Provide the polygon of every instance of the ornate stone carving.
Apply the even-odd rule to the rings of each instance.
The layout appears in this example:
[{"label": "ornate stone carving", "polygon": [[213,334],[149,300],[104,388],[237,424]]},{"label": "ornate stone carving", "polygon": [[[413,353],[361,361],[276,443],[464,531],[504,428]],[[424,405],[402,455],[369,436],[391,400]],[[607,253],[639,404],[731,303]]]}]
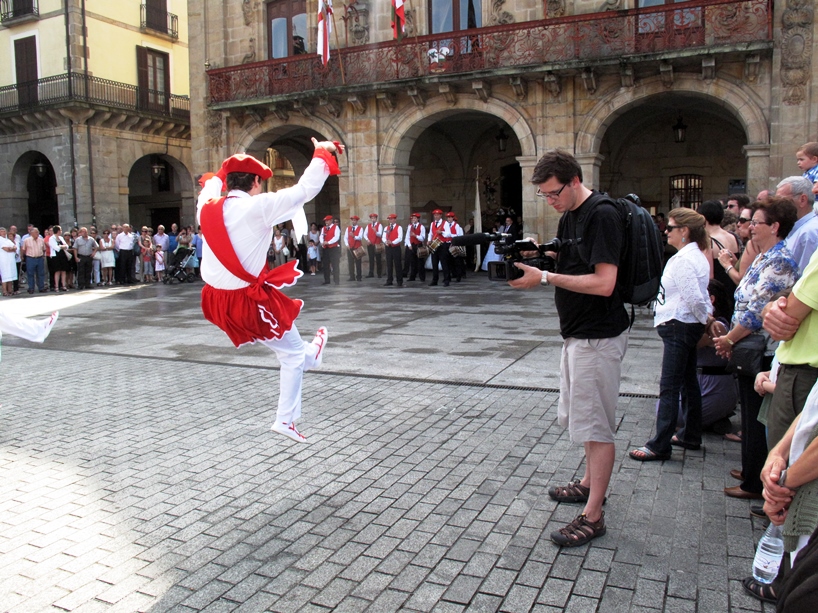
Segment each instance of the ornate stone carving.
[{"label": "ornate stone carving", "polygon": [[253,23],[254,13],[254,8],[252,4],[252,0],[243,0],[242,5],[242,11],[245,25],[249,26]]},{"label": "ornate stone carving", "polygon": [[350,38],[351,45],[363,45],[369,43],[369,32],[370,28],[369,21],[369,12],[368,5],[364,2],[356,2],[353,0],[346,9],[346,14],[344,19]]},{"label": "ornate stone carving", "polygon": [[413,9],[406,10],[406,8],[404,5],[405,13],[405,37],[414,36],[416,35],[415,20],[415,10]]},{"label": "ornate stone carving", "polygon": [[806,94],[806,86],[810,78],[811,70],[812,40],[812,28],[814,13],[812,0],[790,0],[782,15],[781,66],[781,79],[784,90],[783,100],[785,104],[792,105],[802,104],[805,100]]},{"label": "ornate stone carving", "polygon": [[600,8],[600,11],[620,10],[621,6],[621,0],[605,0],[605,1]]},{"label": "ornate stone carving", "polygon": [[255,46],[255,38],[250,38],[248,42],[248,53],[245,54],[242,60],[242,64],[250,63],[255,61],[256,57]]},{"label": "ornate stone carving", "polygon": [[505,4],[505,0],[492,0],[491,6],[490,21],[490,25],[499,25],[513,23],[515,22],[514,16],[510,13],[503,10],[503,5]]},{"label": "ornate stone carving", "polygon": [[208,111],[206,120],[207,122],[206,127],[207,137],[210,142],[210,147],[215,148],[221,148],[223,143],[223,119],[221,113],[218,112]]},{"label": "ornate stone carving", "polygon": [[554,18],[563,16],[565,13],[565,0],[546,0],[546,16],[549,18]]}]

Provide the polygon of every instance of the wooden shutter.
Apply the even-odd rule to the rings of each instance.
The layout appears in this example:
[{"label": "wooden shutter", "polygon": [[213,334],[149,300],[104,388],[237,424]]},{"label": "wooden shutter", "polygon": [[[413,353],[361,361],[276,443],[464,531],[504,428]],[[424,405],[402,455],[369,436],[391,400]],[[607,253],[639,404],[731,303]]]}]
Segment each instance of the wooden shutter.
[{"label": "wooden shutter", "polygon": [[14,42],[16,80],[18,88],[18,103],[21,107],[36,105],[38,100],[37,78],[38,80],[37,65],[36,40],[34,36],[17,39]]},{"label": "wooden shutter", "polygon": [[137,95],[137,108],[144,109],[148,107],[148,72],[147,49],[141,46],[136,46],[137,64],[137,84],[138,88]]},{"label": "wooden shutter", "polygon": [[147,27],[157,31],[164,32],[168,32],[167,13],[167,0],[146,0],[146,23]]}]

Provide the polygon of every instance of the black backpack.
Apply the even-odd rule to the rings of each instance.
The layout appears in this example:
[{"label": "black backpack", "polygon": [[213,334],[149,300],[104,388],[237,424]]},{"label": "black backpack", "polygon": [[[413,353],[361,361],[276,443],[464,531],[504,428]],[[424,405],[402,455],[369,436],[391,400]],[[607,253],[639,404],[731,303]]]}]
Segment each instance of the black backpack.
[{"label": "black backpack", "polygon": [[[618,211],[621,217],[624,236],[617,279],[617,287],[624,302],[637,306],[646,306],[655,300],[659,292],[664,262],[664,249],[660,233],[648,211],[642,206],[639,197],[632,193],[622,198],[614,199],[601,191],[592,196],[594,206],[604,203],[614,206]],[[577,228],[578,233],[577,239],[581,239],[583,228]],[[632,309],[631,324],[635,314]]]}]

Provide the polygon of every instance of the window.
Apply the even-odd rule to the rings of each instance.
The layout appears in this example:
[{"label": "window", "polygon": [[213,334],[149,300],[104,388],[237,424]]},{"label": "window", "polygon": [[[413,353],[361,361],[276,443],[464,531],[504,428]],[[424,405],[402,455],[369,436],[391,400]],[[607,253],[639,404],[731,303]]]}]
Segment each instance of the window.
[{"label": "window", "polygon": [[28,107],[36,105],[38,101],[38,80],[36,36],[14,39],[15,68],[19,107]]},{"label": "window", "polygon": [[167,32],[168,28],[167,21],[167,0],[145,0],[145,18],[146,26],[153,30],[161,32]]},{"label": "window", "polygon": [[267,4],[267,13],[269,49],[269,58],[274,59],[287,57],[293,55],[303,54],[307,52],[306,44],[307,26],[306,0],[277,0]]},{"label": "window", "polygon": [[[701,25],[701,8],[692,8],[667,12],[650,13],[639,17],[639,33],[642,34],[662,32],[667,30],[676,31]],[[658,7],[664,5],[690,1],[688,0],[638,0],[638,8]],[[672,14],[672,21],[666,18]]]},{"label": "window", "polygon": [[703,202],[703,178],[701,175],[689,174],[670,176],[670,192],[671,208],[675,208],[681,206],[695,209]]},{"label": "window", "polygon": [[429,18],[431,26],[431,33],[441,33],[482,27],[482,19],[481,4],[479,0],[430,0],[429,9],[430,13]]},{"label": "window", "polygon": [[138,77],[139,107],[150,111],[164,113],[169,111],[170,88],[169,55],[165,53],[137,45],[137,63]]}]

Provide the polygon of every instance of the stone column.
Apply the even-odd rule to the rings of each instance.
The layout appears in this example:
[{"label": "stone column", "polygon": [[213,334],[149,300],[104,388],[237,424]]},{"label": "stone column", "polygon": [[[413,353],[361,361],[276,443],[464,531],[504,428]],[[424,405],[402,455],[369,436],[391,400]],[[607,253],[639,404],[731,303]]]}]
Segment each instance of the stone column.
[{"label": "stone column", "polygon": [[521,166],[522,194],[522,215],[524,222],[523,235],[536,235],[535,241],[547,240],[550,227],[549,221],[546,219],[547,211],[541,199],[536,197],[536,188],[530,182],[533,170],[539,158],[535,156],[519,156],[515,158]]},{"label": "stone column", "polygon": [[772,189],[776,180],[770,176],[770,145],[744,145],[743,151],[747,159],[747,194],[753,199],[758,192],[765,189]]},{"label": "stone column", "polygon": [[409,179],[414,166],[380,165],[378,169],[380,179],[381,205],[382,211],[378,212],[383,221],[390,212],[394,211],[401,223],[408,219],[411,212],[410,191],[410,183]]}]

